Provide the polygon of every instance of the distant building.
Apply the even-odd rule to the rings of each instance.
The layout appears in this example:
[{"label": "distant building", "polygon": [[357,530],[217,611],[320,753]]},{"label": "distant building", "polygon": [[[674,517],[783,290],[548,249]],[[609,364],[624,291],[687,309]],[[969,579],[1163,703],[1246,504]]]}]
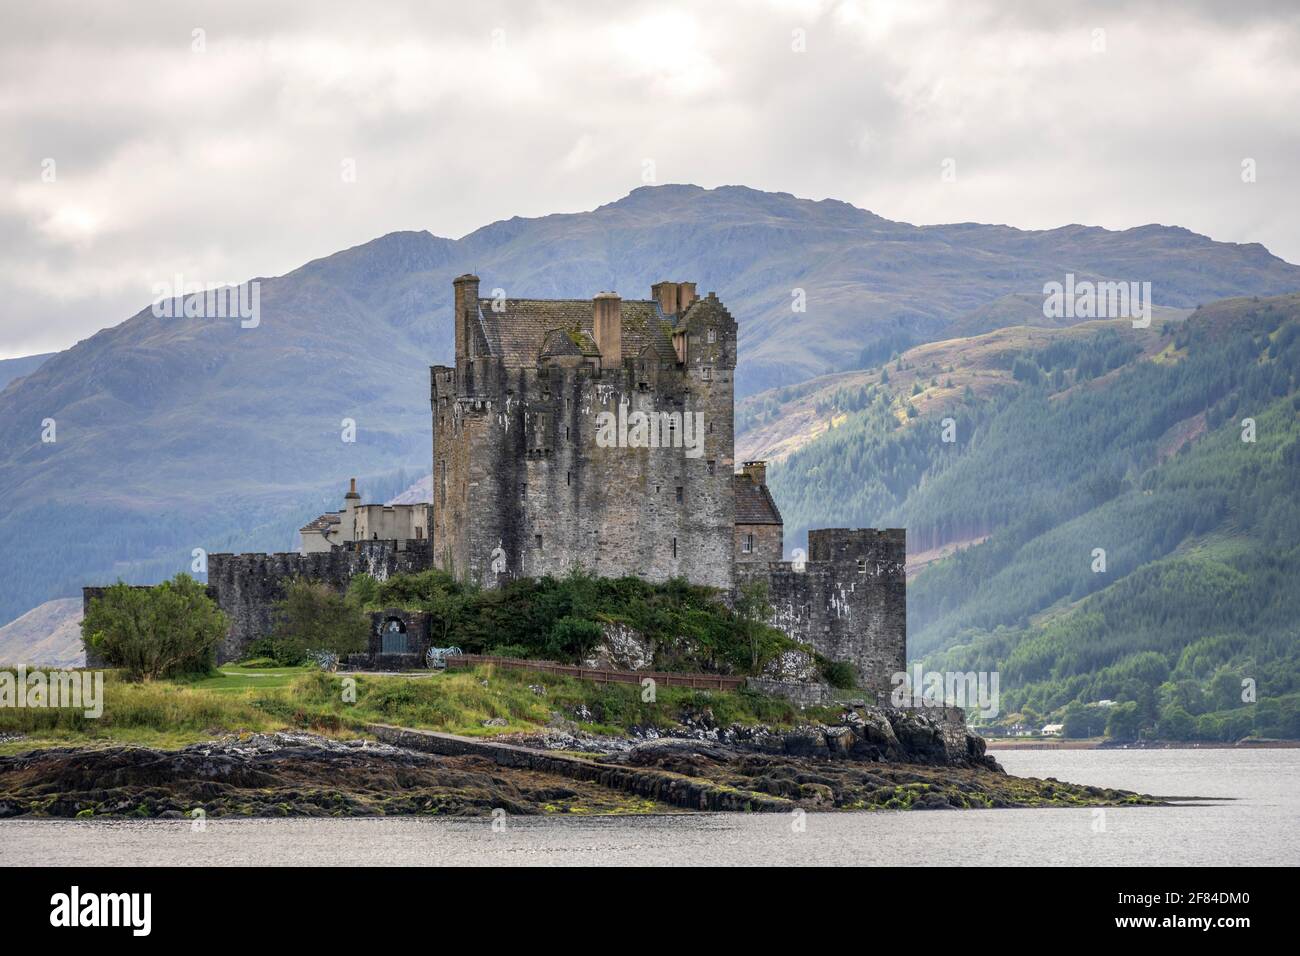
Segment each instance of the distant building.
[{"label": "distant building", "polygon": [[300,529],[301,551],[306,554],[328,552],[333,547],[366,540],[403,541],[425,539],[428,527],[429,507],[426,503],[398,505],[361,504],[354,477],[349,490],[344,496],[344,510],[321,515]]},{"label": "distant building", "polygon": [[1041,730],[1041,735],[1045,737],[1058,737],[1062,735],[1063,729],[1063,724],[1059,723],[1045,724]]}]

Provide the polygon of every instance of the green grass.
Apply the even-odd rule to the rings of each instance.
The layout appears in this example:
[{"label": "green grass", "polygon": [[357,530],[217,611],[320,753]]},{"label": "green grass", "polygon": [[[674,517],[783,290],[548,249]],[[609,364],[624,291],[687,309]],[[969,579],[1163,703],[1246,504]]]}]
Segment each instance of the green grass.
[{"label": "green grass", "polygon": [[[685,715],[711,712],[717,725],[762,723],[779,726],[832,718],[838,711],[818,709],[801,712],[787,702],[746,691],[724,692],[661,687],[654,702],[642,701],[640,685],[591,683],[567,677],[486,666],[468,671],[417,674],[409,677],[327,674],[311,668],[253,668],[228,664],[215,674],[183,681],[128,682],[107,671],[103,717],[91,720],[78,710],[0,708],[0,735],[21,734],[21,739],[0,742],[0,755],[48,745],[130,743],[171,749],[224,734],[299,729],[335,736],[358,736],[366,723],[385,723],[475,736],[537,732],[551,725],[556,714],[587,732],[620,735],[635,726],[668,729]],[[346,680],[355,680],[355,702],[345,700]],[[505,719],[505,726],[483,726],[487,720]],[[580,722],[574,715],[583,706],[588,714]]]}]

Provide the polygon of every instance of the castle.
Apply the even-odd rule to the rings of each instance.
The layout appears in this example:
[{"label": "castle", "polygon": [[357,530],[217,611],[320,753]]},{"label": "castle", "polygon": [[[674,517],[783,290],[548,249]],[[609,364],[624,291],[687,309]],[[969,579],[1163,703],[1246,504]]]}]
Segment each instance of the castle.
[{"label": "castle", "polygon": [[832,660],[853,663],[865,691],[888,695],[892,675],[905,670],[905,533],[900,529],[811,530],[807,557],[784,562],[783,522],[760,461],[745,462],[737,472],[734,460],[734,379],[738,324],[714,292],[700,298],[691,282],[658,282],[647,299],[626,299],[607,291],[589,300],[510,299],[501,294],[480,298],[477,275],[454,279],[455,365],[431,367],[432,503],[416,505],[362,505],[353,481],[341,511],[321,516],[301,529],[302,551],[295,554],[210,554],[208,585],[232,623],[218,656],[224,661],[238,657],[249,642],[269,633],[284,582],[295,575],[325,581],[341,590],[359,572],[378,577],[436,567],[490,589],[515,576],[563,575],[577,564],[604,578],[631,575],[658,582],[679,576],[731,596],[755,581],[767,585],[775,626]]}]

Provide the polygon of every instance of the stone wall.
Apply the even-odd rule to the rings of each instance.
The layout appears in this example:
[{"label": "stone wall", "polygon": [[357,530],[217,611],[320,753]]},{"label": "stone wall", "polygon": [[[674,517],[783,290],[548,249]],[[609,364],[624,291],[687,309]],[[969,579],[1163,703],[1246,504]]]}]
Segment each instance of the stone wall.
[{"label": "stone wall", "polygon": [[826,683],[782,681],[752,677],[747,680],[747,686],[764,694],[788,700],[802,708],[827,705],[834,702],[836,691]]},{"label": "stone wall", "polygon": [[793,639],[809,644],[827,659],[852,663],[857,668],[860,684],[877,703],[887,703],[892,686],[892,674],[906,670],[906,630],[905,531],[901,529],[826,529],[809,531],[809,558],[800,570],[791,562],[774,562],[766,566],[739,566],[738,585],[753,581],[767,582],[773,613],[772,623]]},{"label": "stone wall", "polygon": [[[783,555],[783,526],[779,524],[736,524],[735,529],[735,538],[734,559],[739,564],[751,564],[765,566],[773,562],[781,562]],[[748,537],[752,535],[752,549],[746,552],[745,548]]]},{"label": "stone wall", "polygon": [[392,574],[421,572],[432,566],[432,551],[428,542],[363,541],[322,553],[212,554],[208,555],[208,582],[210,590],[215,589],[217,603],[230,619],[230,631],[218,650],[218,663],[239,659],[251,641],[270,635],[274,624],[274,604],[284,597],[286,584],[295,577],[323,582],[342,593],[356,574],[367,573],[382,581]]}]

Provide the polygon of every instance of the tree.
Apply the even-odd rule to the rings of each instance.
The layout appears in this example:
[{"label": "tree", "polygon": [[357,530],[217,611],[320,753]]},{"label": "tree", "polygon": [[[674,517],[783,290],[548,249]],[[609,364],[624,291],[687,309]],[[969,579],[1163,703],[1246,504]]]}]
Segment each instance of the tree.
[{"label": "tree", "polygon": [[769,591],[767,581],[756,580],[743,585],[740,589],[736,606],[736,612],[743,633],[749,644],[751,652],[751,673],[757,674],[759,669],[762,641],[768,628],[767,624],[773,613],[773,609],[769,602]]},{"label": "tree", "polygon": [[346,654],[365,650],[370,627],[370,617],[355,603],[322,582],[296,578],[287,583],[284,599],[276,603],[276,621],[272,644],[275,658],[284,663],[302,663],[313,651],[327,651],[344,658]]},{"label": "tree", "polygon": [[1191,738],[1194,734],[1196,727],[1195,719],[1180,705],[1175,703],[1167,706],[1162,710],[1160,719],[1157,723],[1156,730],[1159,737],[1168,740],[1186,740]]},{"label": "tree", "polygon": [[150,588],[132,587],[120,581],[91,602],[82,624],[83,642],[88,650],[98,651],[110,665],[124,670],[129,680],[150,680],[186,673],[205,672],[214,666],[216,648],[228,631],[228,619],[207,594],[203,585],[183,573],[171,580]]},{"label": "tree", "polygon": [[1136,740],[1142,725],[1142,716],[1136,702],[1128,701],[1113,706],[1110,710],[1106,726],[1106,735],[1113,740],[1121,740],[1125,741]]}]

